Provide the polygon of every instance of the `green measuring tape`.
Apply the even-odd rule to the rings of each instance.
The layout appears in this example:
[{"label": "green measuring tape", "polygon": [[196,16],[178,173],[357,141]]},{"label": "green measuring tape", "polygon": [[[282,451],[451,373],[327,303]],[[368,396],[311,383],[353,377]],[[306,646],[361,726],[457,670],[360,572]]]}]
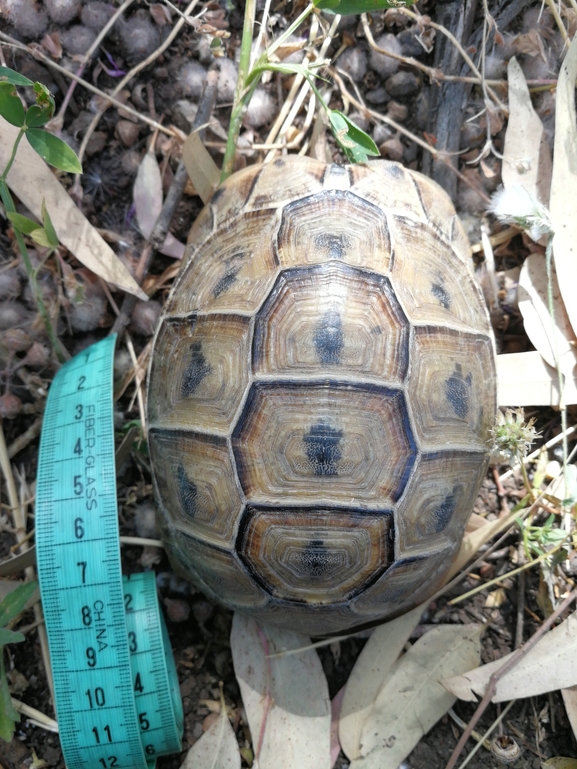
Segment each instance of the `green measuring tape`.
[{"label": "green measuring tape", "polygon": [[35,529],[38,573],[53,670],[55,701],[62,750],[68,769],[144,769],[154,766],[157,756],[180,751],[183,720],[177,677],[167,632],[158,606],[154,573],[150,572],[122,578],[121,570],[115,474],[112,383],[115,336],[111,336],[75,356],[60,369],[50,388],[42,431],[37,481]]}]

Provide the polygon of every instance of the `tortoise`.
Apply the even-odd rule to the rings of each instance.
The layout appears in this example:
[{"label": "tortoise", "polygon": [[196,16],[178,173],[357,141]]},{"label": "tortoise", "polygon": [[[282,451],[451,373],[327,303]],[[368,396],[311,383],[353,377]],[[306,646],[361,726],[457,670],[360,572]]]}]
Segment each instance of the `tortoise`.
[{"label": "tortoise", "polygon": [[473,276],[470,247],[450,199],[438,185],[421,174],[385,160],[346,166],[288,155],[266,165],[254,165],[236,173],[218,188],[192,227],[182,270],[172,289],[155,336],[148,387],[149,444],[161,529],[172,565],[213,600],[257,618],[313,635],[331,634],[398,615],[430,597],[440,586],[458,547],[489,460],[489,433],[497,410],[494,343],[486,305]]}]

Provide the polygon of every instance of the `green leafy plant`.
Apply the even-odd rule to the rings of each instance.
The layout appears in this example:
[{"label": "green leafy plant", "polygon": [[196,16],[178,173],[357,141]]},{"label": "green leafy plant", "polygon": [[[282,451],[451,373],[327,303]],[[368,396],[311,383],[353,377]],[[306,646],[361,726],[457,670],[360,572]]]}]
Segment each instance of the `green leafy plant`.
[{"label": "green leafy plant", "polygon": [[245,14],[237,83],[221,176],[221,182],[232,173],[235,152],[243,117],[254,91],[266,70],[289,75],[299,74],[306,79],[329,118],[329,122],[337,143],[351,162],[364,162],[371,156],[380,156],[379,151],[372,138],[358,127],[342,112],[330,109],[316,86],[317,70],[330,62],[326,61],[301,64],[274,61],[274,54],[300,26],[310,14],[326,9],[339,14],[355,14],[367,11],[411,5],[415,0],[315,0],[309,4],[293,23],[260,55],[251,68],[250,61],[256,10],[256,0],[246,0]]},{"label": "green leafy plant", "polygon": [[[15,160],[19,144],[24,137],[41,158],[54,167],[66,172],[81,173],[82,169],[79,159],[74,152],[66,143],[43,128],[54,114],[55,104],[53,97],[43,84],[32,81],[9,68],[0,66],[0,115],[8,122],[20,129],[13,146],[9,160],[0,176],[0,197],[4,205],[7,217],[12,223],[17,241],[29,279],[35,301],[52,345],[61,362],[67,358],[66,352],[56,334],[54,327],[37,282],[37,271],[33,269],[24,238],[28,236],[39,245],[50,249],[49,255],[58,248],[58,240],[45,205],[42,206],[42,226],[17,212],[14,202],[7,183],[7,178]],[[26,109],[17,92],[17,87],[32,87],[36,102]]]},{"label": "green leafy plant", "polygon": [[5,626],[21,613],[37,587],[37,581],[32,581],[19,586],[8,594],[0,603],[0,737],[7,742],[11,741],[15,728],[15,724],[20,718],[13,706],[7,680],[4,659],[4,645],[21,642],[26,639],[22,633],[10,629]]}]

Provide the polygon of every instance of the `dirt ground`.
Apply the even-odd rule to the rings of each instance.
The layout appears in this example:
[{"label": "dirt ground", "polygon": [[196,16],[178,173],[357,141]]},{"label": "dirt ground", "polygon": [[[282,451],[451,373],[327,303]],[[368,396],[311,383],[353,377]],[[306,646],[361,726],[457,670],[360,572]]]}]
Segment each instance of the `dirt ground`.
[{"label": "dirt ground", "polygon": [[[433,31],[394,14],[372,13],[371,35],[406,60],[375,58],[359,17],[344,18],[325,55],[336,59],[337,73],[362,105],[401,124],[401,132],[351,103],[350,116],[375,139],[382,155],[434,176],[452,193],[472,243],[479,242],[482,220],[496,233],[501,225],[485,218],[486,199],[499,186],[505,115],[485,111],[480,86],[462,83],[458,94],[430,79],[424,69],[437,66],[445,75],[468,74],[460,56],[436,44]],[[240,747],[252,744],[233,671],[229,640],[231,615],[174,575],[162,553],[154,564],[178,670],[185,715],[183,754],[158,759],[159,769],[178,768],[188,748],[201,736],[209,710],[201,701],[218,699],[218,681],[223,681],[227,703],[236,709],[235,727]],[[11,459],[26,497],[33,495],[38,453],[38,426],[45,402],[38,389],[46,390],[56,368],[51,355],[27,356],[33,343],[47,349],[10,226],[0,218],[0,333],[23,327],[30,341],[1,346],[2,394],[18,399],[1,403],[7,447],[17,447]],[[30,12],[15,12],[7,0],[0,0],[0,29],[4,64],[51,88],[62,116],[62,137],[78,150],[100,98],[79,85],[70,93],[70,80],[14,43],[39,46],[45,55],[69,69],[79,67],[78,57],[110,17],[110,6],[95,1],[65,12],[65,2],[41,3]],[[86,147],[79,206],[134,273],[144,242],[135,222],[132,192],[135,175],[151,138],[151,127],[114,107],[103,114]],[[482,641],[482,663],[498,659],[514,648],[516,634],[526,641],[543,620],[539,576],[534,568],[523,581],[506,579],[503,603],[488,608],[486,591],[452,608],[447,600],[478,585],[478,581],[510,572],[519,551],[518,535],[514,531],[477,571],[430,606],[415,634],[439,623],[488,622]],[[489,0],[488,9],[498,24],[486,41],[485,75],[497,82],[506,77],[506,61],[516,53],[535,94],[535,104],[552,142],[555,81],[563,43],[548,8],[539,17],[540,1]],[[119,98],[143,114],[188,134],[196,111],[202,79],[213,61],[207,37],[186,26],[161,56],[136,75]],[[107,334],[114,321],[114,309],[98,282],[70,255],[64,256],[74,279],[82,285],[83,302],[75,302],[61,276],[70,277],[52,259],[38,272],[45,299],[52,306],[59,304],[58,334],[72,355]],[[159,4],[133,2],[83,71],[83,78],[104,91],[114,88],[120,76],[157,47],[175,23]],[[517,741],[521,753],[514,766],[538,769],[549,756],[577,757],[577,747],[559,692],[516,703],[503,722],[503,733]],[[153,500],[147,451],[134,449],[118,470],[121,535],[150,537]],[[37,635],[32,629],[24,642],[8,649],[13,693],[34,708],[53,716]],[[64,766],[57,736],[23,721],[10,745],[0,741],[0,764],[7,769],[33,766],[33,754],[55,769]],[[175,272],[174,259],[157,253],[148,271],[148,286],[157,286],[148,307],[138,303],[128,324],[137,357],[146,349]],[[290,78],[274,77],[265,84],[258,104],[243,130],[244,148],[238,165],[261,161],[265,151],[249,149],[264,142],[288,92]],[[464,49],[478,62],[482,47],[483,3],[419,0],[418,11],[459,32],[459,18],[469,18],[469,28],[461,31]],[[402,766],[414,769],[443,769],[463,729],[446,715],[421,741]],[[500,468],[490,468],[474,510],[490,520],[508,512],[523,495],[520,477],[497,485]],[[366,633],[319,650],[332,698],[342,688],[367,638]],[[499,353],[532,349],[506,284],[494,320]],[[229,63],[235,61],[242,31],[243,3],[235,0],[206,3],[204,21],[231,35],[222,40]],[[232,98],[231,83],[223,76],[206,144],[220,165]],[[203,204],[188,187],[177,208],[169,229],[182,242]],[[527,243],[519,233],[495,249],[497,275],[519,266],[528,252]],[[169,189],[178,163],[178,145],[160,133],[155,147]],[[140,414],[132,383],[115,406],[118,433]],[[559,414],[552,409],[530,410],[544,441],[560,432]],[[456,157],[461,177],[443,169],[411,134]],[[284,29],[304,6],[298,2],[272,3],[276,31]],[[126,574],[150,566],[149,553],[136,546],[122,548]],[[3,486],[0,555],[5,558],[14,542]],[[118,384],[133,367],[124,348],[118,353],[115,367]],[[483,748],[468,765],[475,769],[501,765]],[[338,83],[329,74],[331,108],[344,108]],[[499,706],[489,706],[477,729],[482,733],[499,714]],[[454,712],[467,723],[475,708],[457,701]],[[344,160],[330,135],[325,145],[334,160]],[[457,128],[456,139],[441,119],[448,109]],[[295,134],[307,118],[305,108],[294,119]],[[506,88],[494,84],[495,91],[506,101]],[[335,766],[344,769],[349,763],[341,754]],[[494,151],[483,152],[489,135]],[[68,188],[73,177],[61,176]],[[307,37],[307,25],[296,36]],[[21,624],[34,622],[30,613]],[[112,295],[119,306],[123,295]],[[41,252],[32,253],[39,265]]]}]

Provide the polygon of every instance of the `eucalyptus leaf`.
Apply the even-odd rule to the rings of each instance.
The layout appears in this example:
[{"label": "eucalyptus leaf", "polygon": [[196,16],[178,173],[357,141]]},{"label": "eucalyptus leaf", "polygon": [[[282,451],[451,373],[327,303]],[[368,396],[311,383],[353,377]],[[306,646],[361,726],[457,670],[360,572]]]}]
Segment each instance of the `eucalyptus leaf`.
[{"label": "eucalyptus leaf", "polygon": [[377,11],[383,9],[408,7],[414,4],[415,0],[314,0],[314,4],[317,8],[326,10],[343,15],[353,15]]},{"label": "eucalyptus leaf", "polygon": [[347,156],[350,161],[357,163],[367,161],[369,156],[381,156],[378,148],[370,136],[363,131],[351,121],[348,117],[338,110],[331,110],[329,114],[330,123],[337,142]]},{"label": "eucalyptus leaf", "polygon": [[4,645],[10,643],[16,643],[24,641],[25,637],[22,633],[15,631],[10,630],[6,628],[0,628],[0,648]]},{"label": "eucalyptus leaf", "polygon": [[31,128],[26,131],[26,136],[30,145],[47,163],[63,171],[73,173],[82,173],[82,167],[76,154],[64,141],[44,130],[39,128]]},{"label": "eucalyptus leaf", "polygon": [[20,614],[38,586],[37,581],[32,581],[18,586],[3,599],[0,603],[0,627],[4,627],[13,619]]},{"label": "eucalyptus leaf", "polygon": [[8,67],[0,66],[0,78],[5,78],[14,85],[23,86],[33,86],[34,82],[29,79],[28,78],[9,68]]},{"label": "eucalyptus leaf", "polygon": [[7,216],[15,228],[26,235],[30,235],[35,230],[39,229],[40,225],[35,221],[23,215],[17,213],[7,212]]},{"label": "eucalyptus leaf", "polygon": [[25,110],[13,84],[8,82],[0,82],[0,114],[6,121],[15,126],[20,128],[24,125],[25,117]]}]

